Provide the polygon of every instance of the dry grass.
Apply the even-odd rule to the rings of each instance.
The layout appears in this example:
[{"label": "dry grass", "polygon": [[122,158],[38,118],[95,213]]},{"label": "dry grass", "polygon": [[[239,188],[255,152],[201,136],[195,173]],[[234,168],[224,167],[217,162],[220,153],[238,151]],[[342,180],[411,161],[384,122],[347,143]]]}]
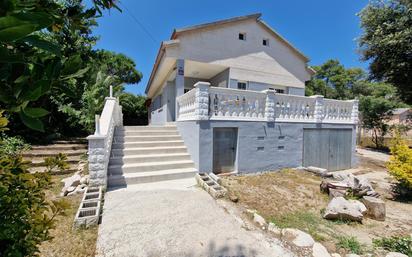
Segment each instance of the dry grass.
[{"label": "dry grass", "polygon": [[[81,200],[82,196],[81,194],[73,196],[65,197],[67,201],[69,208],[65,210],[65,214],[56,217],[55,228],[50,231],[51,235],[54,238],[50,241],[44,242],[40,245],[40,256],[45,257],[80,257],[93,256],[95,255],[95,251],[97,235],[97,227],[84,230],[72,230],[73,221]],[[53,185],[48,194],[51,199],[58,198],[62,185],[60,184],[60,180],[69,175],[53,175]]]}]

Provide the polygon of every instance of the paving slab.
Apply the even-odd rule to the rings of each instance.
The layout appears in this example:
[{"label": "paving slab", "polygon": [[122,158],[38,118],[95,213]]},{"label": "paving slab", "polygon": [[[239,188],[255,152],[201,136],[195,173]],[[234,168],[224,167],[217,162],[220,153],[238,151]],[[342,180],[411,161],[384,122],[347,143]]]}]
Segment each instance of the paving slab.
[{"label": "paving slab", "polygon": [[241,221],[233,216],[204,191],[195,185],[195,180],[191,178],[171,181],[135,185],[106,192],[103,213],[102,222],[99,227],[97,246],[97,256],[110,257],[114,256],[155,257],[177,256],[182,257],[218,257],[222,256],[245,257],[261,257],[294,256],[283,247],[277,239],[266,236],[263,232],[255,230],[249,231],[242,227]]}]

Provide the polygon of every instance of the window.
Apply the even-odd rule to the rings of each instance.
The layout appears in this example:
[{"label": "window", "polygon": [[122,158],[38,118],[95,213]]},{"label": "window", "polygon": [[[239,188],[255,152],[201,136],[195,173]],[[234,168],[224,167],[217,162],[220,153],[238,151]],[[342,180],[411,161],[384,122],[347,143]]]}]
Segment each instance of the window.
[{"label": "window", "polygon": [[263,39],[262,41],[262,45],[265,46],[269,46],[269,39]]},{"label": "window", "polygon": [[276,94],[277,93],[284,94],[285,92],[285,90],[283,89],[275,89]]},{"label": "window", "polygon": [[246,90],[247,88],[247,83],[245,82],[238,82],[237,85],[238,89],[242,90]]},{"label": "window", "polygon": [[246,39],[246,33],[239,33],[238,38],[240,40],[241,40],[245,41]]}]

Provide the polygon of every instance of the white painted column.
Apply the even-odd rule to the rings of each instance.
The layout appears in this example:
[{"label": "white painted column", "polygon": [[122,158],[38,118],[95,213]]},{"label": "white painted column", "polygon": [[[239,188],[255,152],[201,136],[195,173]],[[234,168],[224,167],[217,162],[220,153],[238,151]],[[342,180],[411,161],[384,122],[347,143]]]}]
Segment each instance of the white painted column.
[{"label": "white painted column", "polygon": [[103,186],[105,189],[107,185],[107,159],[105,145],[106,140],[106,136],[98,135],[91,135],[87,137],[88,141],[88,163],[90,179],[89,186]]},{"label": "white painted column", "polygon": [[[175,98],[176,98],[184,94],[184,59],[179,59],[177,60],[176,61],[176,68],[175,87],[176,91]],[[178,104],[176,100],[175,107],[175,120],[178,120],[178,112],[179,114]]]},{"label": "white painted column", "polygon": [[271,90],[265,90],[264,92],[266,93],[265,112],[265,119],[269,122],[274,122],[275,120],[275,91]]},{"label": "white painted column", "polygon": [[194,115],[196,120],[208,120],[209,118],[209,91],[210,83],[208,82],[197,82],[194,86],[196,91],[195,94],[195,111]]},{"label": "white painted column", "polygon": [[314,95],[309,97],[314,98],[316,98],[315,99],[314,118],[316,122],[317,123],[321,123],[323,119],[324,110],[323,112],[324,106],[324,96],[320,95]]},{"label": "white painted column", "polygon": [[352,106],[351,119],[353,123],[357,125],[359,121],[359,100],[357,99],[353,99],[355,100],[348,100],[353,104]]}]

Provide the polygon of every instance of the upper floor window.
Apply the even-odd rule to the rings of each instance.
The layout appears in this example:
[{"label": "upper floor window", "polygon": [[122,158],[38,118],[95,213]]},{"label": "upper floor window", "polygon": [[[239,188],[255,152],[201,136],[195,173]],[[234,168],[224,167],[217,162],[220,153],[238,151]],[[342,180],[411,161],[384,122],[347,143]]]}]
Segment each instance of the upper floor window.
[{"label": "upper floor window", "polygon": [[238,89],[242,90],[246,90],[247,88],[247,83],[245,82],[238,82],[237,85]]},{"label": "upper floor window", "polygon": [[245,41],[246,39],[246,33],[239,33],[238,38],[240,40],[241,40]]},{"label": "upper floor window", "polygon": [[269,88],[270,90],[274,90],[276,93],[283,94],[286,92],[284,91],[286,90],[282,89]]},{"label": "upper floor window", "polygon": [[265,46],[269,46],[269,39],[263,39],[262,41],[262,45]]}]

